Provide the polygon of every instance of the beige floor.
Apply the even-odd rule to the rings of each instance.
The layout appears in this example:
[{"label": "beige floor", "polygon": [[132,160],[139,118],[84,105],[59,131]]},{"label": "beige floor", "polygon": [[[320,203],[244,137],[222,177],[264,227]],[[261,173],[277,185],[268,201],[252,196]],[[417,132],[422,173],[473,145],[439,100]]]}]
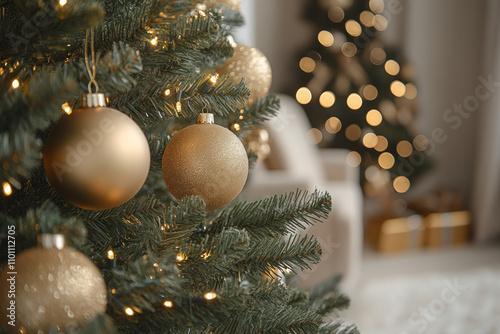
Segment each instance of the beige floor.
[{"label": "beige floor", "polygon": [[[455,334],[468,333],[491,334],[500,333],[500,245],[483,247],[470,246],[437,250],[424,250],[392,255],[384,255],[367,249],[364,254],[361,278],[357,288],[349,293],[352,300],[350,309],[340,315],[349,323],[356,323],[363,334],[377,334],[448,333]],[[455,282],[467,287],[462,291],[458,289],[456,299],[448,289]],[[453,299],[453,303],[443,302],[442,297],[446,301]]]}]

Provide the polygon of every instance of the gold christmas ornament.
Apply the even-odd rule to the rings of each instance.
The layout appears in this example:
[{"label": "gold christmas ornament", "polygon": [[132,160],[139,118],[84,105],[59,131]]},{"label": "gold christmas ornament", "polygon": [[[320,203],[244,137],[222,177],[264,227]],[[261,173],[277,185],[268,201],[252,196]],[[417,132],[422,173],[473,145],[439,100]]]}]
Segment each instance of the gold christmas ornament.
[{"label": "gold christmas ornament", "polygon": [[207,9],[211,9],[215,8],[219,6],[225,6],[230,8],[234,11],[236,12],[240,10],[241,2],[241,0],[204,0],[203,2],[207,7]]},{"label": "gold christmas ornament", "polygon": [[[92,27],[87,30],[84,42],[85,63],[90,79],[88,86],[89,94],[81,95],[81,108],[67,116],[63,116],[53,129],[45,144],[44,155],[44,165],[49,181],[58,192],[70,202],[84,209],[99,210],[112,208],[124,203],[132,198],[142,187],[148,175],[150,164],[150,154],[148,142],[139,126],[128,117],[116,109],[106,107],[106,97],[99,93],[99,86],[96,80],[96,61],[94,45],[94,32]],[[91,47],[92,67],[88,55],[88,44],[89,36],[91,36]],[[92,84],[95,88],[95,93],[92,93]]]},{"label": "gold christmas ornament", "polygon": [[[15,329],[16,333],[48,333],[51,326],[56,327],[63,331],[67,326],[80,325],[100,313],[105,313],[107,302],[107,289],[103,278],[98,268],[85,255],[70,247],[65,247],[65,240],[63,235],[51,234],[42,234],[40,240],[40,246],[26,250],[17,256],[12,267],[7,266],[0,275],[0,308],[8,313],[0,321],[5,328]],[[15,327],[11,327],[11,323],[15,323]]]},{"label": "gold christmas ornament", "polygon": [[44,155],[44,165],[49,181],[59,193],[71,203],[84,209],[99,210],[112,208],[124,203],[132,198],[142,187],[148,175],[150,164],[150,152],[147,140],[139,126],[130,118],[116,109],[106,107],[104,94],[87,94],[82,97],[82,107],[69,115],[64,115],[53,129],[45,144]]},{"label": "gold christmas ornament", "polygon": [[241,81],[244,77],[246,86],[250,89],[251,93],[248,103],[250,104],[256,100],[264,97],[268,92],[271,86],[272,76],[271,66],[268,60],[262,52],[255,48],[240,45],[236,45],[233,56],[225,64],[217,69],[217,72],[221,75],[226,75],[230,77],[230,80],[236,83]]},{"label": "gold christmas ornament", "polygon": [[177,133],[168,144],[163,155],[162,166],[163,176],[167,187],[174,197],[179,200],[188,196],[200,196],[206,204],[206,210],[214,210],[227,204],[237,197],[243,188],[248,174],[248,159],[245,148],[237,136],[227,129],[214,123],[214,115],[207,113],[198,114],[197,124],[186,127]]},{"label": "gold christmas ornament", "polygon": [[253,152],[257,155],[257,161],[262,161],[270,154],[271,150],[269,142],[269,132],[265,129],[257,127],[253,127],[253,129],[244,136],[242,141],[245,147]]}]

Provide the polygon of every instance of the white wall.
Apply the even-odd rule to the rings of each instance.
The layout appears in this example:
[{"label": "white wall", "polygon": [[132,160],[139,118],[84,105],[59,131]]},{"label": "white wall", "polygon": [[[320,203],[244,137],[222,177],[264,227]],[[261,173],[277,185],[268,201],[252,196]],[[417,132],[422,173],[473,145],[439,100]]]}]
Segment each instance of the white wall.
[{"label": "white wall", "polygon": [[271,63],[273,74],[273,83],[271,89],[274,92],[281,92],[285,90],[290,82],[294,80],[296,74],[294,71],[298,69],[297,59],[298,55],[297,50],[308,45],[312,32],[310,24],[303,21],[301,17],[301,10],[303,6],[303,0],[243,0],[252,2],[255,9],[255,21],[254,25],[255,37],[255,46],[265,54]]},{"label": "white wall", "polygon": [[456,122],[451,123],[445,120],[445,113],[456,105],[463,104],[466,98],[475,93],[475,88],[479,84],[478,77],[481,73],[482,49],[482,41],[485,29],[484,24],[484,0],[425,0],[413,1],[409,0],[407,7],[406,37],[404,41],[406,54],[417,70],[417,82],[420,93],[419,99],[421,104],[420,111],[419,126],[423,134],[430,138],[436,129],[443,129],[446,141],[436,144],[435,154],[430,155],[436,165],[423,179],[415,190],[419,192],[442,187],[461,189],[468,203],[472,186],[475,161],[475,149],[477,138],[478,111],[472,112],[468,119],[464,119],[460,126]]},{"label": "white wall", "polygon": [[[477,78],[481,73],[482,47],[482,37],[484,33],[484,0],[386,0],[386,6],[390,3],[396,3],[402,11],[396,10],[390,18],[390,28],[385,37],[389,42],[401,44],[407,56],[416,68],[419,91],[420,110],[419,127],[422,133],[430,137],[435,129],[442,128],[447,138],[444,143],[438,144],[432,157],[435,167],[423,177],[413,190],[413,195],[421,194],[440,187],[455,188],[462,191],[467,200],[472,186],[477,125],[477,112],[473,112],[469,118],[464,120],[460,127],[455,130],[443,118],[444,113],[455,104],[464,102],[465,98],[473,93],[479,82]],[[253,17],[246,16],[251,29],[252,43],[267,55],[273,68],[273,82],[272,91],[277,92],[283,91],[296,74],[297,51],[308,45],[308,40],[314,36],[310,25],[301,21],[301,9],[305,0],[242,0],[253,8]]]},{"label": "white wall", "polygon": [[255,0],[241,0],[241,7],[240,11],[243,16],[246,24],[241,27],[236,28],[234,36],[235,40],[237,43],[249,46],[255,46],[256,40],[256,32],[255,27],[257,22],[255,10],[256,10],[255,4]]}]

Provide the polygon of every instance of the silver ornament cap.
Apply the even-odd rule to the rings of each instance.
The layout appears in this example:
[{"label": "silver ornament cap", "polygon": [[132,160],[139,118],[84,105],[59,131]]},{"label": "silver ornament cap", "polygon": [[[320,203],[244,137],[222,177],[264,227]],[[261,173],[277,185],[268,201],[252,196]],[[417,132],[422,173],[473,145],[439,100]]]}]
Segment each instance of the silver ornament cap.
[{"label": "silver ornament cap", "polygon": [[90,94],[85,94],[80,97],[81,107],[82,108],[88,108],[105,107],[106,105],[106,97],[104,94],[100,93],[88,93]]},{"label": "silver ornament cap", "polygon": [[40,234],[42,235],[38,235],[38,245],[44,249],[55,249],[62,250],[66,245],[66,239],[64,235],[62,234]]},{"label": "silver ornament cap", "polygon": [[214,114],[210,113],[199,113],[197,116],[197,124],[214,124]]}]

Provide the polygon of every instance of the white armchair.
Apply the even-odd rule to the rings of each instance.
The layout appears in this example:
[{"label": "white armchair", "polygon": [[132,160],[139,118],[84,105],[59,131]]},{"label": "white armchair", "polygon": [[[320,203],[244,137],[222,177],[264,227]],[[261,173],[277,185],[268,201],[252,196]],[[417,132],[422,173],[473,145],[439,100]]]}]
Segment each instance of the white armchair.
[{"label": "white armchair", "polygon": [[309,288],[338,273],[343,273],[343,289],[349,291],[355,286],[360,270],[362,246],[362,219],[363,199],[359,181],[359,169],[349,167],[346,163],[347,150],[320,149],[306,141],[306,133],[311,127],[302,107],[290,96],[280,94],[281,106],[280,115],[267,123],[271,140],[271,155],[265,163],[257,163],[241,196],[245,199],[254,199],[275,194],[293,191],[298,188],[310,191],[317,189],[331,193],[334,209],[327,220],[308,229],[302,233],[316,236],[320,242],[323,250],[322,262],[308,271],[302,273],[300,287]]}]

